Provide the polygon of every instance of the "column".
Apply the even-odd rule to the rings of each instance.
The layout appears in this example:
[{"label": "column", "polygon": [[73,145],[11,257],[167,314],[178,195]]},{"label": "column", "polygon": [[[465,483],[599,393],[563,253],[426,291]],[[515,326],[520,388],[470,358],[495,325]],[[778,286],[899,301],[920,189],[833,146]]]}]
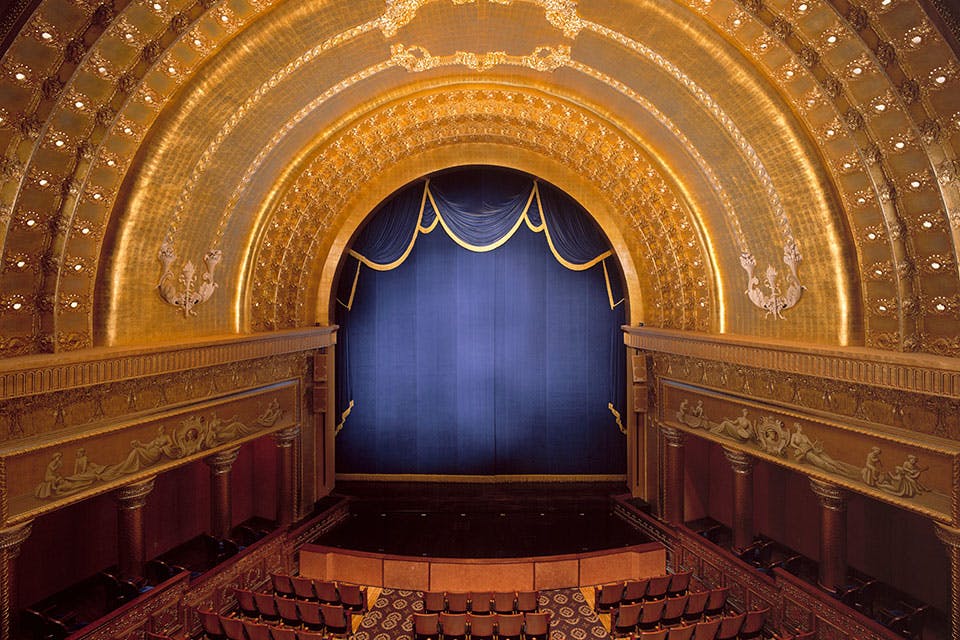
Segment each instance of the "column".
[{"label": "column", "polygon": [[118,565],[121,576],[128,578],[142,578],[145,559],[145,534],[143,512],[147,496],[153,489],[156,476],[124,486],[116,490],[115,494],[118,504]]},{"label": "column", "polygon": [[723,447],[723,451],[733,470],[733,522],[732,526],[733,538],[733,551],[738,554],[742,553],[753,543],[754,535],[754,518],[753,479],[752,474],[754,462],[753,457],[739,450]]},{"label": "column", "polygon": [[669,524],[682,524],[684,516],[684,433],[667,425],[660,425],[660,431],[664,447],[664,494],[663,517]]},{"label": "column", "polygon": [[935,523],[935,531],[938,538],[946,545],[950,561],[951,571],[951,610],[950,614],[952,630],[951,639],[960,640],[960,528],[952,527],[939,523]]},{"label": "column", "polygon": [[819,581],[820,586],[827,591],[834,592],[846,583],[847,566],[846,539],[847,535],[846,514],[846,497],[844,491],[836,485],[810,477],[811,488],[818,498],[821,507]]},{"label": "column", "polygon": [[0,530],[0,585],[0,640],[9,640],[14,637],[17,619],[19,612],[19,604],[17,600],[17,583],[16,560],[19,555],[22,544],[30,534],[32,526],[32,521]]},{"label": "column", "polygon": [[211,535],[219,539],[228,538],[232,526],[232,507],[231,480],[230,476],[232,465],[239,455],[240,447],[238,446],[220,452],[205,458],[206,464],[210,467],[211,493]]},{"label": "column", "polygon": [[278,479],[277,525],[282,527],[291,524],[294,518],[295,503],[294,486],[295,482],[294,445],[300,434],[300,427],[292,427],[280,431],[274,434],[274,440],[278,449],[278,465],[277,469]]}]

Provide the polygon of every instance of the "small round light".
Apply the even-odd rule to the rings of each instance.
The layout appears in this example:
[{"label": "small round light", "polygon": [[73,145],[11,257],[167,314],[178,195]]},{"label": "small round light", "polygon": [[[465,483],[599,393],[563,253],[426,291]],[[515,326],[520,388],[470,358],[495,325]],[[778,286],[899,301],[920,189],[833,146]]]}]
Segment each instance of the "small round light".
[{"label": "small round light", "polygon": [[175,74],[176,72],[176,68],[173,66],[169,66],[167,70],[170,74]]},{"label": "small round light", "polygon": [[42,178],[41,178],[38,182],[38,184],[42,187],[46,187],[49,183],[48,179]]},{"label": "small round light", "polygon": [[229,17],[225,14],[224,14],[220,16],[221,22],[226,23],[229,21]]},{"label": "small round light", "polygon": [[28,219],[25,224],[29,227],[32,227],[36,225],[36,220],[31,218],[32,219]]},{"label": "small round light", "polygon": [[199,38],[195,38],[193,41],[193,44],[198,47],[201,46],[202,42]]},{"label": "small round light", "polygon": [[935,262],[931,262],[930,267],[934,270],[938,270],[940,269],[942,265],[938,262],[934,261]]},{"label": "small round light", "polygon": [[884,305],[879,305],[878,308],[881,312],[885,312],[889,309]]},{"label": "small round light", "polygon": [[859,67],[854,67],[851,72],[855,75],[861,75],[863,71],[862,67],[857,66]]},{"label": "small round light", "polygon": [[742,22],[743,21],[739,18],[735,18],[733,21],[734,26],[741,26]]},{"label": "small round light", "polygon": [[865,204],[866,203],[866,199],[862,196],[857,199],[857,203],[861,205]]},{"label": "small round light", "polygon": [[74,265],[74,270],[79,272],[80,271],[83,269],[83,265],[78,263]]},{"label": "small round light", "polygon": [[162,7],[159,3],[154,2],[153,5],[152,4],[154,10],[159,11],[163,8]]},{"label": "small round light", "polygon": [[59,139],[54,142],[55,146],[59,148],[64,146],[65,142],[62,140]]},{"label": "small round light", "polygon": [[833,44],[837,42],[837,37],[834,35],[829,35],[826,40],[829,44]]},{"label": "small round light", "polygon": [[792,78],[795,74],[793,70],[788,70],[785,72],[785,76],[789,78]]},{"label": "small round light", "polygon": [[152,103],[152,98],[150,95],[146,95],[145,97],[144,95],[144,101],[148,103]]},{"label": "small round light", "polygon": [[41,38],[44,40],[48,41],[52,40],[53,36],[48,32],[45,31],[41,33]]},{"label": "small round light", "polygon": [[761,51],[765,51],[768,47],[767,43],[762,43],[758,46]]},{"label": "small round light", "polygon": [[69,307],[73,309],[76,309],[79,305],[77,301],[72,301],[69,303]]},{"label": "small round light", "polygon": [[84,107],[84,103],[81,101],[79,100],[74,103],[76,108],[82,108]]},{"label": "small round light", "polygon": [[905,148],[905,144],[903,141],[899,141],[894,144],[895,149],[901,150]]},{"label": "small round light", "polygon": [[875,275],[879,276],[883,275],[883,271],[880,269],[875,269],[874,274],[875,272]]},{"label": "small round light", "polygon": [[26,79],[26,75],[25,74],[21,72],[16,72],[15,75],[16,80],[21,81],[25,80]]},{"label": "small round light", "polygon": [[939,84],[943,84],[946,82],[946,78],[944,75],[940,75],[935,78],[935,82]]},{"label": "small round light", "polygon": [[827,129],[825,133],[826,133],[827,137],[832,137],[836,134],[835,133],[834,129],[830,128],[832,129]]},{"label": "small round light", "polygon": [[23,260],[19,260],[15,263],[17,267],[22,269],[23,268],[26,266],[26,262]]},{"label": "small round light", "polygon": [[867,238],[870,240],[875,240],[877,237],[878,236],[874,233],[872,232],[867,234]]},{"label": "small round light", "polygon": [[926,229],[929,229],[933,227],[933,223],[928,220],[923,222],[921,226]]},{"label": "small round light", "polygon": [[805,3],[801,3],[798,7],[798,11],[803,12],[807,11],[808,7],[809,6]]},{"label": "small round light", "polygon": [[879,103],[874,106],[876,111],[881,112],[885,111],[886,107],[887,106],[883,103]]},{"label": "small round light", "polygon": [[918,180],[914,180],[910,182],[910,186],[913,188],[918,188],[922,185],[921,184]]},{"label": "small round light", "polygon": [[116,164],[116,163],[113,159],[109,159],[106,164],[110,167],[114,167]]},{"label": "small round light", "polygon": [[106,67],[101,65],[97,69],[100,74],[105,74],[107,73],[107,69]]},{"label": "small round light", "polygon": [[919,35],[915,35],[911,38],[911,42],[915,45],[919,45],[922,41],[922,37]]},{"label": "small round light", "polygon": [[93,199],[98,201],[102,199],[102,195],[99,193],[94,193],[92,197],[93,197]]},{"label": "small round light", "polygon": [[124,133],[129,135],[130,134],[132,133],[132,129],[129,127],[125,127],[123,130]]},{"label": "small round light", "polygon": [[91,232],[90,231],[89,227],[83,227],[80,231],[82,235],[87,235]]},{"label": "small round light", "polygon": [[881,2],[881,6],[888,6],[891,4],[892,0],[882,0]]},{"label": "small round light", "polygon": [[938,303],[935,307],[937,311],[938,311],[942,312],[946,310],[946,306],[942,303]]},{"label": "small round light", "polygon": [[16,302],[12,304],[13,311],[14,310],[19,310],[22,308],[22,304],[20,302]]},{"label": "small round light", "polygon": [[842,164],[842,168],[845,169],[850,169],[852,166],[853,165],[849,162],[845,162]]},{"label": "small round light", "polygon": [[128,32],[124,34],[124,38],[128,41],[132,41],[134,38],[133,34]]}]

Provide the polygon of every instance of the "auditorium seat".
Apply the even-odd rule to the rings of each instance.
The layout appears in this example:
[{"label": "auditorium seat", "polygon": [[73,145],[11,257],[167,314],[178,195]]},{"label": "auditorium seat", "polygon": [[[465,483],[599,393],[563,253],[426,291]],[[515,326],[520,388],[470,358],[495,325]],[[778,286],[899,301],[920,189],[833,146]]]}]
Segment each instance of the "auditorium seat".
[{"label": "auditorium seat", "polygon": [[245,616],[249,618],[259,618],[259,613],[253,592],[245,589],[235,589],[234,591],[240,612]]},{"label": "auditorium seat", "polygon": [[492,640],[494,633],[496,618],[497,617],[489,613],[481,614],[472,613],[468,615],[469,633],[471,640],[482,640],[487,639]]},{"label": "auditorium seat", "polygon": [[665,605],[665,600],[661,600],[649,601],[642,603],[642,607],[640,617],[638,624],[638,629],[642,631],[654,629],[659,626]]},{"label": "auditorium seat", "polygon": [[664,629],[659,630],[642,631],[637,637],[640,640],[667,640],[668,630]]},{"label": "auditorium seat", "polygon": [[274,599],[282,622],[287,625],[292,626],[300,626],[301,622],[298,607],[297,608],[298,600],[294,599],[278,596]]},{"label": "auditorium seat", "polygon": [[667,591],[667,596],[676,596],[686,594],[689,586],[692,574],[692,570],[680,573],[676,573],[671,576],[669,585]]},{"label": "auditorium seat", "polygon": [[218,614],[209,610],[197,610],[197,612],[203,632],[208,640],[223,640],[226,636]]},{"label": "auditorium seat", "polygon": [[[439,615],[439,621],[441,633],[444,640],[456,639],[465,640],[467,631],[467,617],[466,613],[441,612]],[[464,597],[464,609],[467,602]]]},{"label": "auditorium seat", "polygon": [[665,626],[672,626],[681,623],[685,612],[688,599],[687,595],[679,595],[681,596],[669,597],[667,599],[661,619],[661,624]]},{"label": "auditorium seat", "polygon": [[721,624],[714,640],[734,640],[738,636],[746,617],[745,612],[737,615],[726,616],[720,619]]},{"label": "auditorium seat", "polygon": [[273,595],[268,593],[258,592],[254,592],[254,597],[258,611],[262,620],[268,622],[274,622],[279,621],[280,615]]},{"label": "auditorium seat", "polygon": [[414,631],[414,635],[417,640],[439,640],[440,635],[439,620],[439,613],[433,612],[431,613],[413,613]]},{"label": "auditorium seat", "polygon": [[691,624],[671,628],[667,637],[667,640],[691,640],[695,631],[695,625]]},{"label": "auditorium seat", "polygon": [[770,608],[767,607],[762,609],[757,609],[748,611],[742,627],[739,633],[740,640],[749,640],[760,637],[762,633],[763,626]]},{"label": "auditorium seat", "polygon": [[686,622],[694,622],[698,621],[703,617],[705,609],[710,593],[706,591],[690,593],[687,597],[687,603],[683,618]]},{"label": "auditorium seat", "polygon": [[294,597],[295,593],[292,581],[290,575],[285,574],[271,573],[271,583],[275,594],[287,597]]},{"label": "auditorium seat", "polygon": [[595,610],[602,612],[606,612],[615,607],[620,603],[623,598],[624,590],[624,583],[614,583],[596,586],[594,590],[595,600]]},{"label": "auditorium seat", "polygon": [[632,636],[636,630],[639,622],[642,606],[641,602],[629,604],[621,605],[618,609],[614,609],[611,614],[611,635],[616,637],[627,636]]},{"label": "auditorium seat", "polygon": [[707,602],[704,609],[704,615],[710,617],[722,615],[725,608],[729,591],[729,587],[721,587],[710,590]]},{"label": "auditorium seat", "polygon": [[720,627],[721,621],[720,619],[715,619],[698,622],[695,627],[694,640],[714,640]]},{"label": "auditorium seat", "polygon": [[342,605],[354,611],[367,611],[367,592],[366,588],[355,584],[337,583],[337,589]]},{"label": "auditorium seat", "polygon": [[523,614],[497,614],[498,640],[509,638],[513,640],[517,640],[521,637],[523,625]]},{"label": "auditorium seat", "polygon": [[227,640],[246,640],[246,635],[244,630],[243,621],[239,619],[226,616],[220,616],[220,621]]},{"label": "auditorium seat", "polygon": [[320,605],[324,626],[328,636],[334,636],[341,635],[346,637],[352,634],[351,621],[351,611],[339,605],[333,605],[321,602]]},{"label": "auditorium seat", "polygon": [[323,618],[320,603],[309,601],[297,601],[297,607],[300,620],[307,629],[317,631],[323,631],[325,624]]},{"label": "auditorium seat", "polygon": [[466,613],[468,609],[469,594],[466,592],[446,592],[446,611],[450,613],[457,614]]},{"label": "auditorium seat", "polygon": [[491,612],[492,592],[470,592],[470,611],[479,614],[487,614]]},{"label": "auditorium seat", "polygon": [[641,602],[645,596],[649,579],[643,579],[639,580],[633,580],[627,581],[623,593],[621,600],[622,604],[629,604]]},{"label": "auditorium seat", "polygon": [[295,596],[298,598],[310,600],[318,600],[317,596],[314,590],[314,581],[309,578],[301,576],[291,576],[291,580],[293,587]]},{"label": "auditorium seat", "polygon": [[340,596],[335,582],[324,580],[313,580],[313,589],[316,599],[323,603],[335,605],[340,604]]},{"label": "auditorium seat", "polygon": [[650,578],[645,595],[645,600],[647,601],[663,599],[667,596],[667,592],[672,579],[672,575],[663,575]]},{"label": "auditorium seat", "polygon": [[296,630],[278,626],[271,626],[270,629],[273,640],[298,640]]},{"label": "auditorium seat", "polygon": [[493,595],[493,610],[497,613],[511,613],[515,611],[516,597],[516,592],[495,592]]},{"label": "auditorium seat", "polygon": [[539,611],[539,591],[518,591],[516,601],[516,611],[519,613],[526,613]]},{"label": "auditorium seat", "polygon": [[538,640],[547,640],[550,635],[550,630],[551,612],[531,612],[524,614],[524,635],[525,639],[529,640],[533,639]]},{"label": "auditorium seat", "polygon": [[443,611],[446,609],[445,600],[445,596],[443,592],[428,591],[423,593],[423,611],[426,613],[438,613]]},{"label": "auditorium seat", "polygon": [[[325,636],[322,632],[310,631],[301,630],[297,632],[297,640],[326,640]],[[278,638],[274,638],[274,640],[279,640]]]},{"label": "auditorium seat", "polygon": [[273,637],[271,633],[271,627],[267,625],[246,620],[248,621],[244,621],[244,627],[248,640],[273,640]]}]

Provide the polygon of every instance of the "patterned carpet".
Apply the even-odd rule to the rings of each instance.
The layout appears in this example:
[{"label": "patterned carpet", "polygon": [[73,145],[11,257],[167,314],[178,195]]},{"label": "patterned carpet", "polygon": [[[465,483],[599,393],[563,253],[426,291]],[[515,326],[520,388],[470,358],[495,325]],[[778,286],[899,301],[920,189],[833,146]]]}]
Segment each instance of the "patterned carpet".
[{"label": "patterned carpet", "polygon": [[[354,635],[354,640],[413,640],[412,612],[422,611],[422,592],[390,589],[383,589],[376,601],[360,623]],[[540,609],[552,612],[551,640],[574,640],[603,639],[608,638],[608,632],[578,589],[561,589],[540,592]]]}]

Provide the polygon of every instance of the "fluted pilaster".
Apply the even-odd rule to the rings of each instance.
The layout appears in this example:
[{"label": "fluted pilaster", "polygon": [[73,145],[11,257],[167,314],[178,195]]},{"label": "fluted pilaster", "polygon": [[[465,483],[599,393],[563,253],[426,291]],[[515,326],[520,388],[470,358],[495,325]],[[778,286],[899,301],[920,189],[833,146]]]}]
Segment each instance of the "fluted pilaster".
[{"label": "fluted pilaster", "polygon": [[723,451],[733,470],[733,551],[740,554],[753,543],[754,534],[753,470],[755,459],[741,450],[723,447]]},{"label": "fluted pilaster", "polygon": [[232,525],[231,469],[239,454],[240,447],[238,446],[217,453],[204,459],[210,470],[211,494],[211,535],[217,538],[228,538]]},{"label": "fluted pilaster", "polygon": [[29,537],[32,529],[32,521],[0,529],[0,640],[8,640],[14,637],[19,606],[17,599],[18,588],[16,566],[22,543]]},{"label": "fluted pilaster", "polygon": [[821,507],[819,581],[821,587],[829,591],[834,592],[846,583],[847,557],[846,493],[837,485],[810,477],[811,490],[817,495]]},{"label": "fluted pilaster", "polygon": [[951,567],[951,621],[952,633],[951,637],[955,640],[960,640],[960,528],[953,527],[938,523],[934,523],[937,537],[946,545]]},{"label": "fluted pilaster", "polygon": [[663,444],[664,460],[664,502],[663,517],[669,524],[682,524],[684,517],[684,456],[685,434],[677,429],[661,424],[659,428]]},{"label": "fluted pilaster", "polygon": [[154,487],[156,476],[121,487],[115,491],[118,510],[118,564],[120,573],[125,577],[136,578],[142,577],[145,560],[145,534],[143,512],[147,497]]},{"label": "fluted pilaster", "polygon": [[293,521],[295,508],[294,481],[295,466],[294,461],[294,446],[300,435],[300,427],[292,427],[275,433],[273,437],[278,449],[278,489],[277,520],[278,526],[286,526]]}]

